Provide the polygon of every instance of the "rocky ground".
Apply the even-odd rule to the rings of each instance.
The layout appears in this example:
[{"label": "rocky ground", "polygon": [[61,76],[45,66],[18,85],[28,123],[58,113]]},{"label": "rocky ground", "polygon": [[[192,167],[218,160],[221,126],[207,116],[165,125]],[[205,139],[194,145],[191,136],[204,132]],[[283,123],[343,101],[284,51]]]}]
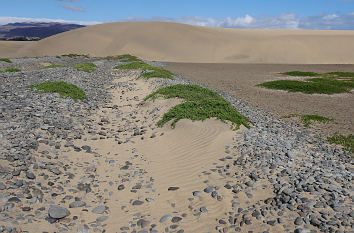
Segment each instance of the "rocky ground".
[{"label": "rocky ground", "polygon": [[[0,73],[0,232],[179,232],[351,232],[353,228],[353,154],[338,146],[321,141],[316,133],[290,124],[247,104],[240,99],[220,93],[252,121],[252,129],[233,131],[219,122],[208,121],[199,123],[184,121],[173,130],[166,126],[158,129],[155,124],[166,110],[178,102],[165,100],[144,103],[143,98],[157,88],[166,85],[190,82],[178,77],[174,80],[138,80],[139,71],[113,71],[112,67],[121,62],[96,59],[43,57],[35,58],[14,59],[12,64],[0,64],[0,69],[11,66],[21,68],[24,72]],[[63,80],[81,87],[87,94],[87,100],[75,102],[70,99],[59,98],[57,94],[41,94],[32,92],[25,86],[49,80]],[[41,66],[52,64],[73,65],[93,60],[98,67],[95,72],[88,73],[70,68],[60,68],[41,70]]]}]

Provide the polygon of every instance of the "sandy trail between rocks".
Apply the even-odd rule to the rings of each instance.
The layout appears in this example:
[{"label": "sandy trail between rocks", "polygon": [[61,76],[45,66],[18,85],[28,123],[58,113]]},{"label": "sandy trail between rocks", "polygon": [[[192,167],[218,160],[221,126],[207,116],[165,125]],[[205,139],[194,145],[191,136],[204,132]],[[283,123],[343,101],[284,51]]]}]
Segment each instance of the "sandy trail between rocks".
[{"label": "sandy trail between rocks", "polygon": [[[23,230],[31,232],[54,231],[64,225],[74,232],[78,229],[82,230],[87,227],[95,231],[104,229],[108,232],[120,232],[136,230],[148,230],[155,224],[153,229],[162,232],[167,228],[176,232],[182,229],[186,232],[206,232],[215,231],[215,220],[224,217],[224,213],[232,210],[232,196],[230,190],[220,189],[217,197],[213,198],[208,194],[204,193],[203,189],[210,185],[221,187],[225,186],[225,177],[220,176],[216,171],[210,172],[215,165],[218,159],[226,156],[225,146],[232,144],[233,136],[241,131],[237,132],[230,130],[230,126],[215,119],[210,119],[203,122],[193,122],[189,120],[181,120],[173,130],[168,124],[162,128],[156,128],[156,123],[167,110],[181,101],[159,99],[155,101],[142,102],[142,99],[156,89],[150,81],[136,79],[137,76],[121,77],[110,87],[113,97],[112,104],[99,110],[92,120],[92,130],[102,130],[113,133],[114,137],[104,136],[97,138],[89,134],[82,139],[78,139],[71,141],[77,149],[88,145],[91,149],[90,154],[83,150],[74,152],[70,146],[57,151],[58,158],[65,169],[65,175],[54,178],[58,184],[62,184],[64,188],[60,191],[61,199],[54,199],[48,203],[59,205],[69,209],[72,215],[51,224],[43,219],[37,218],[33,223],[21,226]],[[253,200],[265,199],[272,196],[271,190],[261,190]],[[84,201],[87,206],[76,208],[68,208],[74,199]],[[39,149],[41,160],[46,152],[51,151],[49,146],[41,145]],[[91,211],[98,206],[104,206],[105,211],[100,214],[96,214]],[[71,220],[75,215],[80,224],[76,225]],[[200,191],[199,196],[193,196],[193,191]],[[207,208],[207,213],[200,212],[202,207]],[[169,190],[170,187],[178,187],[176,191]],[[117,187],[123,185],[124,189],[118,191]],[[38,208],[46,206],[38,203]],[[146,130],[144,134],[136,131]],[[91,191],[86,192],[88,185]],[[48,182],[42,179],[43,184]],[[251,229],[259,228],[255,226]]]}]

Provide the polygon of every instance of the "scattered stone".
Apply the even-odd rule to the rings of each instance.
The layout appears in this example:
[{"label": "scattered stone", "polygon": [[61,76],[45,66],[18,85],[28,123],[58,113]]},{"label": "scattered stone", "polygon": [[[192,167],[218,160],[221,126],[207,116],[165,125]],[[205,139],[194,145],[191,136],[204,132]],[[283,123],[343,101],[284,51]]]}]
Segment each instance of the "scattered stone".
[{"label": "scattered stone", "polygon": [[50,206],[50,207],[48,211],[49,218],[50,217],[54,219],[60,219],[66,217],[70,215],[70,213],[66,208],[59,206]]}]

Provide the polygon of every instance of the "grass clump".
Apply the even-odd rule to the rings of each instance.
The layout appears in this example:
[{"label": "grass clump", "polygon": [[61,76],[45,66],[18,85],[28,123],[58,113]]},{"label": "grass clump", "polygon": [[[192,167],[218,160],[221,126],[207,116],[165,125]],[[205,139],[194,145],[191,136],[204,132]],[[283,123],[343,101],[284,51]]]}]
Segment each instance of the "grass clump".
[{"label": "grass clump", "polygon": [[146,79],[153,78],[162,78],[173,79],[173,73],[169,71],[162,68],[153,66],[148,64],[141,61],[137,61],[139,62],[134,62],[117,66],[113,68],[116,69],[141,69],[145,71],[140,77],[142,77]]},{"label": "grass clump", "polygon": [[60,56],[64,57],[68,57],[71,58],[82,57],[89,58],[89,56],[88,55],[80,54],[65,54]]},{"label": "grass clump", "polygon": [[343,146],[348,150],[354,153],[354,135],[351,135],[353,134],[347,136],[336,134],[335,135],[327,139],[331,143],[338,144]]},{"label": "grass clump", "polygon": [[95,68],[98,67],[95,64],[91,63],[82,63],[84,64],[79,64],[72,66],[74,68],[78,70],[80,70],[86,72],[92,72],[96,70]]},{"label": "grass clump", "polygon": [[350,90],[354,88],[354,79],[350,80],[339,80],[332,78],[313,78],[305,81],[289,80],[280,80],[267,82],[256,85],[262,87],[272,89],[281,90],[285,90],[291,92],[300,92],[308,94],[312,94],[316,93],[321,94],[330,94],[350,92]]},{"label": "grass clump", "polygon": [[197,85],[186,85],[179,84],[162,88],[161,88],[144,98],[145,101],[151,99],[153,100],[161,96],[167,99],[172,98],[184,99],[184,102],[171,108],[168,112],[164,114],[162,119],[156,124],[160,127],[172,120],[171,126],[174,128],[177,122],[182,119],[189,119],[194,121],[199,120],[203,120],[214,117],[224,122],[229,120],[233,125],[235,129],[239,129],[240,125],[243,125],[249,129],[248,119],[231,106],[232,105],[215,92]]},{"label": "grass clump", "polygon": [[36,90],[40,93],[57,93],[63,98],[69,97],[76,101],[80,99],[81,100],[86,98],[86,95],[82,89],[73,84],[68,83],[63,81],[60,81],[56,82],[45,82],[38,84],[34,84],[26,87],[31,89]]},{"label": "grass clump", "polygon": [[305,115],[291,114],[282,118],[286,118],[299,117],[301,121],[304,125],[305,127],[309,127],[312,121],[323,122],[333,122],[333,120],[334,119],[325,117],[318,115]]},{"label": "grass clump", "polygon": [[298,76],[311,77],[315,77],[320,75],[320,74],[313,72],[309,72],[295,71],[291,71],[289,72],[285,72],[280,74],[291,76]]},{"label": "grass clump", "polygon": [[325,74],[328,75],[333,76],[346,78],[347,77],[354,77],[354,72],[330,72]]},{"label": "grass clump", "polygon": [[42,69],[49,69],[53,68],[66,67],[62,65],[53,64],[53,65],[46,66],[41,68]]},{"label": "grass clump", "polygon": [[18,68],[8,68],[3,71],[5,72],[18,72],[22,71]]},{"label": "grass clump", "polygon": [[109,60],[119,60],[123,62],[136,62],[141,61],[140,59],[135,56],[128,54],[123,54],[125,55],[111,56],[105,57]]},{"label": "grass clump", "polygon": [[13,63],[12,62],[10,59],[6,58],[0,58],[0,62],[1,61],[9,63]]}]

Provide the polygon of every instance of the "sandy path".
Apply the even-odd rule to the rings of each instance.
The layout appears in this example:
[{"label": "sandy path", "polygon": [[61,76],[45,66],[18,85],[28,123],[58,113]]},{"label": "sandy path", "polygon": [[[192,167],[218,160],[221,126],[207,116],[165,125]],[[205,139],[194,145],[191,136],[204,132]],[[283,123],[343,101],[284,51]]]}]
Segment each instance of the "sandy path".
[{"label": "sandy path", "polygon": [[[225,146],[232,144],[235,133],[228,125],[214,119],[207,120],[203,122],[192,122],[188,120],[181,120],[173,130],[168,124],[162,128],[156,128],[155,124],[168,109],[180,100],[157,100],[153,102],[140,102],[143,98],[154,90],[154,85],[144,80],[136,80],[137,75],[118,78],[110,88],[113,98],[112,103],[98,111],[92,121],[92,130],[102,130],[113,133],[111,136],[102,134],[101,139],[89,134],[85,138],[72,140],[75,149],[90,146],[90,151],[81,150],[74,152],[70,146],[57,151],[56,155],[65,170],[65,175],[55,178],[56,183],[62,184],[62,188],[58,190],[60,194],[66,194],[70,196],[61,201],[54,199],[48,203],[59,205],[68,208],[71,213],[70,217],[59,220],[56,224],[50,224],[39,217],[33,224],[26,224],[21,228],[30,232],[60,229],[61,224],[71,228],[74,232],[78,229],[92,228],[98,230],[104,229],[108,232],[120,232],[136,230],[147,230],[151,228],[161,233],[167,228],[176,232],[182,229],[186,232],[209,232],[215,230],[215,220],[223,217],[225,212],[232,211],[232,196],[229,190],[219,189],[217,198],[203,193],[203,189],[210,185],[222,188],[225,184],[225,177],[219,176],[216,170],[209,172],[215,166],[218,159],[226,156]],[[42,144],[39,149],[39,156],[45,162],[44,154],[51,154],[51,148]],[[82,208],[70,208],[69,204],[74,201],[73,196],[77,200],[84,201],[86,205]],[[98,206],[105,206],[105,211],[100,214],[96,214],[91,211]],[[74,225],[70,219],[74,216],[80,221],[80,225]],[[137,133],[137,128],[146,130],[144,134]],[[193,196],[193,191],[200,191],[199,196]],[[202,207],[207,208],[207,213],[200,212]],[[125,185],[122,190],[116,188],[120,185]],[[178,190],[169,190],[170,187],[178,187]],[[38,208],[47,206],[43,204],[37,204]],[[166,220],[160,220],[164,215]],[[41,182],[48,182],[44,178]]]}]

